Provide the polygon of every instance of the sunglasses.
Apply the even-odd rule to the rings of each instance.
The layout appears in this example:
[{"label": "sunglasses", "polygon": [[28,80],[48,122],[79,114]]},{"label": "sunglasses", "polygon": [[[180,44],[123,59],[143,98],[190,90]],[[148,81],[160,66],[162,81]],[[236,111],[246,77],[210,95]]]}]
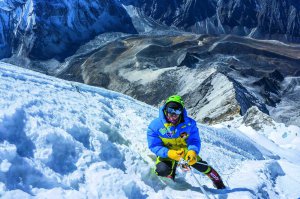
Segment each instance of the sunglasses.
[{"label": "sunglasses", "polygon": [[182,112],[182,110],[178,109],[174,109],[169,107],[168,109],[167,107],[167,113],[172,114],[180,115]]}]

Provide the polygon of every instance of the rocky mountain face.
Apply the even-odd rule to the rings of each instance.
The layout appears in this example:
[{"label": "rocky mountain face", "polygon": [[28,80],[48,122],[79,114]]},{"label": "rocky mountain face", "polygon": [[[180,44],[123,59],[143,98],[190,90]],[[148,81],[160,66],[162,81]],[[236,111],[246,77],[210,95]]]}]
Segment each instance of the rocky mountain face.
[{"label": "rocky mountain face", "polygon": [[201,34],[224,34],[247,35],[254,38],[275,39],[291,42],[300,42],[300,2],[296,0],[176,0],[169,1],[151,0],[76,0],[61,1],[57,0],[48,1],[38,0],[2,0],[0,4],[0,58],[5,58],[14,55],[44,60],[54,58],[61,61],[67,57],[73,55],[77,48],[101,33],[110,32],[139,33],[148,31],[180,30]]},{"label": "rocky mountain face", "polygon": [[[242,123],[246,125],[246,126],[250,126],[257,131],[261,130],[263,127],[268,126],[275,127],[274,121],[273,121],[271,117],[266,114],[262,113],[257,107],[253,106],[254,107],[249,108],[245,115],[244,115]],[[263,124],[262,122],[263,120]]]},{"label": "rocky mountain face", "polygon": [[99,34],[107,32],[119,32],[136,33],[129,16],[123,7],[118,3],[113,0],[98,1],[90,0],[68,0],[64,1],[56,0],[47,1],[41,0],[4,0],[0,2],[0,58],[9,57],[13,54],[17,56],[24,56],[33,59],[39,59],[43,60],[53,58],[61,60],[73,54],[77,50],[79,46],[85,43]]},{"label": "rocky mountain face", "polygon": [[[171,94],[178,93],[184,97],[189,111],[198,121],[212,123],[231,119],[236,115],[244,115],[250,107],[256,106],[264,113],[275,113],[276,107],[282,107],[282,111],[294,115],[289,120],[284,122],[295,124],[299,121],[298,110],[281,104],[282,100],[289,101],[285,96],[293,95],[293,103],[298,103],[300,98],[298,90],[299,85],[296,80],[299,79],[300,45],[287,45],[279,42],[258,40],[233,36],[214,37],[206,35],[189,34],[181,35],[166,35],[154,36],[148,35],[124,36],[99,47],[83,54],[73,56],[64,67],[66,69],[56,74],[60,78],[83,82],[87,84],[103,87],[130,95],[149,104],[158,105]],[[294,78],[292,82],[286,82],[290,78]],[[281,121],[280,117],[276,118]]]},{"label": "rocky mountain face", "polygon": [[156,27],[157,24],[169,27],[175,27],[179,29],[191,32],[203,34],[223,34],[248,35],[255,38],[266,39],[275,39],[293,42],[300,42],[300,2],[297,0],[174,0],[170,1],[150,0],[136,0],[138,1],[122,0],[125,5],[132,5],[137,9],[137,13],[145,18]]}]

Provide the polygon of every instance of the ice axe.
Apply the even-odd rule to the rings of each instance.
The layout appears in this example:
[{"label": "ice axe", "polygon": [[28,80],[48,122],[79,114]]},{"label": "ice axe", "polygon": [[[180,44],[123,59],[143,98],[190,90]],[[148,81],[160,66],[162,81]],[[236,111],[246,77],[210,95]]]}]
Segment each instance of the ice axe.
[{"label": "ice axe", "polygon": [[[201,190],[201,192],[205,195],[207,199],[211,199],[210,198],[205,190],[195,175],[190,165],[188,164],[189,160],[187,161],[182,158],[181,158],[178,163],[179,168],[181,169],[185,172],[186,172],[190,171],[191,173],[191,174],[195,180],[198,184]],[[213,198],[215,198],[214,196]]]}]

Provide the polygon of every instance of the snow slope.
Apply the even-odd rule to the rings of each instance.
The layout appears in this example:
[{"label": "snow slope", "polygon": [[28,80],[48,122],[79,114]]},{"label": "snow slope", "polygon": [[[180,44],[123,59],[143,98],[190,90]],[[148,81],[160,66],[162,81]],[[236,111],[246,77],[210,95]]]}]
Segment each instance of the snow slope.
[{"label": "snow slope", "polygon": [[[147,147],[146,138],[146,129],[151,120],[157,116],[157,109],[118,93],[77,83],[61,80],[0,62],[0,198],[135,198],[139,199],[148,198],[205,198],[190,173],[178,173],[178,186],[172,187],[164,185],[156,175],[150,171],[154,164],[153,156]],[[210,181],[200,173],[195,173],[200,182],[205,185],[210,197],[223,198],[300,198],[300,176],[299,137],[300,131],[298,127],[286,127],[281,124],[274,123],[275,127],[280,126],[280,130],[289,132],[283,136],[276,137],[273,132],[269,134],[255,131],[251,128],[243,125],[237,121],[232,127],[227,124],[211,127],[199,124],[202,140],[202,148],[200,155],[219,171],[229,189],[221,191],[213,189]],[[284,142],[285,138],[289,138],[288,142]]]}]

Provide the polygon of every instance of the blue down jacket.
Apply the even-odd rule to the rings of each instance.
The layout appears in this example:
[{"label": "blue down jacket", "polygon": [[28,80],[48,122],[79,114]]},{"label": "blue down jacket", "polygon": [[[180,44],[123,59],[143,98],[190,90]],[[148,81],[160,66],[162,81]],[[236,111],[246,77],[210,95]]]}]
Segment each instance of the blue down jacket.
[{"label": "blue down jacket", "polygon": [[175,126],[171,123],[167,122],[164,112],[164,106],[159,109],[159,117],[153,120],[150,124],[147,130],[147,136],[148,146],[150,150],[158,156],[164,158],[168,157],[167,152],[168,154],[169,149],[174,149],[176,150],[182,148],[186,150],[184,151],[190,150],[194,150],[198,154],[200,150],[201,142],[198,129],[195,120],[187,116],[187,112],[184,108],[183,113],[181,116],[181,122]]}]

